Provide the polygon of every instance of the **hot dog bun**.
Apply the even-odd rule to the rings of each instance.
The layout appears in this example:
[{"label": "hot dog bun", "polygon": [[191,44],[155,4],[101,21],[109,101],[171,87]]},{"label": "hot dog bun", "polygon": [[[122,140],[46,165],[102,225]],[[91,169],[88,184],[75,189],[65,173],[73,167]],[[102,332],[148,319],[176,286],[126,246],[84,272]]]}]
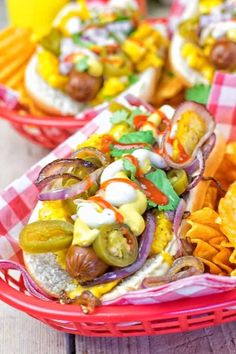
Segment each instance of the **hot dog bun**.
[{"label": "hot dog bun", "polygon": [[[169,58],[172,68],[175,73],[183,82],[187,87],[190,87],[199,84],[210,84],[209,80],[202,74],[200,70],[196,70],[190,67],[186,59],[182,54],[182,49],[185,44],[192,42],[184,38],[180,33],[179,29],[177,27],[172,39],[169,52]],[[229,20],[226,21],[222,19],[220,21],[211,23],[202,28],[199,36],[197,45],[201,46],[204,44],[204,40],[210,35],[217,40],[227,32],[227,30],[234,29],[236,28],[236,24],[235,21]],[[195,17],[199,15],[199,0],[193,0],[188,4],[180,22]]]},{"label": "hot dog bun", "polygon": [[[55,89],[48,84],[37,72],[37,58],[35,54],[31,59],[27,67],[25,75],[25,86],[29,95],[40,109],[51,114],[61,115],[59,114],[68,115],[77,115],[85,109],[90,107],[86,104],[77,102],[72,98],[61,90]],[[156,84],[160,77],[161,69],[149,68],[139,76],[138,82],[131,86],[124,92],[122,94],[132,93],[134,95],[147,101],[150,101],[154,94],[156,86]]]},{"label": "hot dog bun", "polygon": [[[30,254],[23,251],[25,264],[28,271],[37,284],[46,292],[55,297],[60,297],[60,293],[63,291],[69,292],[75,289],[76,286],[73,282],[73,278],[68,275],[67,271],[61,268],[57,261],[56,254],[52,253]],[[167,244],[164,250],[164,254],[160,253],[146,261],[144,265],[134,274],[126,279],[111,292],[112,293],[104,296],[104,301],[110,300],[117,296],[121,295],[128,291],[138,289],[143,279],[144,278],[150,275],[164,275],[170,267],[170,265],[164,256],[165,252],[173,256],[178,252],[178,242],[174,233],[172,238]],[[225,147],[225,140],[220,133],[216,130],[216,144],[206,162],[204,176],[214,176],[223,158]],[[186,210],[192,212],[202,207],[204,202],[207,189],[209,182],[200,182],[195,188],[190,191],[187,201]],[[39,220],[39,211],[42,206],[42,202],[38,202],[30,218],[29,223]],[[184,236],[187,230],[185,222],[183,222],[180,231],[180,235]],[[163,106],[166,108],[170,109],[171,107]],[[170,120],[173,113],[173,111],[170,116]]]}]

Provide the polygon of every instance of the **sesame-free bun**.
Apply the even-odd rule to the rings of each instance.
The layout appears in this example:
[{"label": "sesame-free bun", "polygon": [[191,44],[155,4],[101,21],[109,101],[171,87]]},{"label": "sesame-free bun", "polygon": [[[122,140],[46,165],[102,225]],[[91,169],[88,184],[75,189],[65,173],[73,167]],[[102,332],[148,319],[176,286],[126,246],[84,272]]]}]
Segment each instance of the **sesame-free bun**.
[{"label": "sesame-free bun", "polygon": [[[37,72],[37,55],[34,55],[31,59],[26,69],[25,76],[25,86],[29,95],[40,109],[50,114],[59,115],[77,115],[87,108],[89,108],[89,104],[79,103],[61,90],[51,87]],[[130,93],[145,100],[150,101],[154,94],[157,82],[159,80],[161,71],[160,69],[148,68],[146,71],[139,75],[139,79],[135,84],[131,86],[124,92],[121,94]]]},{"label": "sesame-free bun", "polygon": [[[66,271],[62,269],[56,261],[56,255],[52,253],[44,253],[36,254],[28,253],[23,251],[24,263],[27,270],[32,278],[38,285],[44,291],[51,296],[55,297],[59,297],[60,293],[65,290],[72,290],[76,287],[72,283],[73,280]],[[29,222],[30,223],[38,221],[39,217],[39,211],[42,206],[42,202],[39,201],[36,206],[31,215]]]},{"label": "sesame-free bun", "polygon": [[[182,81],[187,87],[190,87],[199,84],[209,84],[209,81],[202,75],[200,71],[194,69],[189,66],[186,60],[182,55],[182,49],[184,45],[189,42],[180,33],[178,28],[176,28],[171,41],[169,53],[169,60],[173,71]],[[217,39],[219,35],[223,35],[229,29],[235,29],[236,25],[235,21],[221,21],[212,23],[206,26],[201,32],[199,39],[199,45],[201,45],[206,37],[211,34]],[[189,1],[183,14],[180,21],[181,22],[183,21],[199,15],[199,0],[192,0]]]}]

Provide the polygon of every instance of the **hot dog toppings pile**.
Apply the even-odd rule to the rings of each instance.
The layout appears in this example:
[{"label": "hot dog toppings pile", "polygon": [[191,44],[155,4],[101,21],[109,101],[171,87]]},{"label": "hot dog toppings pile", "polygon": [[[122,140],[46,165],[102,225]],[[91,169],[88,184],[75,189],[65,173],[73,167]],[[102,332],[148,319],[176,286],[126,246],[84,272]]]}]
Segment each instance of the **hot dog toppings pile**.
[{"label": "hot dog toppings pile", "polygon": [[[39,201],[28,224],[20,233],[20,245],[24,254],[25,265],[31,276],[46,293],[65,302],[76,302],[91,308],[101,301],[113,299],[129,291],[155,286],[188,276],[212,271],[212,267],[194,246],[197,242],[190,230],[196,219],[196,211],[204,207],[209,199],[209,188],[215,188],[218,194],[218,186],[214,178],[224,155],[225,141],[215,130],[214,119],[204,107],[196,103],[186,101],[175,110],[169,106],[162,106],[159,110],[128,94],[122,102],[112,101],[108,111],[99,113],[110,120],[110,130],[107,134],[93,135],[66,159],[60,159],[50,163],[42,169],[35,183],[39,190]],[[232,239],[228,239],[227,232],[221,229],[224,243],[220,245],[231,254]],[[230,189],[220,203],[222,210],[229,197]],[[204,239],[205,234],[198,233],[199,239]],[[216,246],[216,252],[222,252]],[[220,229],[220,224],[214,230]],[[205,222],[202,217],[201,224]],[[212,213],[218,214],[212,209]]]},{"label": "hot dog toppings pile", "polygon": [[105,6],[96,6],[88,8],[84,0],[77,3],[66,6],[56,18],[51,31],[47,36],[41,39],[36,55],[31,60],[26,71],[25,82],[28,93],[43,110],[50,113],[69,114],[76,114],[83,110],[86,105],[95,105],[111,99],[130,88],[138,82],[144,82],[146,93],[138,87],[133,93],[143,98],[151,99],[157,78],[164,64],[168,42],[165,28],[160,24],[158,30],[155,25],[141,20],[141,16],[134,1],[111,1]]},{"label": "hot dog toppings pile", "polygon": [[212,82],[215,72],[219,70],[231,73],[236,72],[236,11],[235,13],[236,4],[234,0],[217,0],[213,1],[205,0],[192,0],[187,6],[180,23],[172,39],[170,51],[170,58],[173,68],[178,75],[190,86],[198,84],[209,84]]}]

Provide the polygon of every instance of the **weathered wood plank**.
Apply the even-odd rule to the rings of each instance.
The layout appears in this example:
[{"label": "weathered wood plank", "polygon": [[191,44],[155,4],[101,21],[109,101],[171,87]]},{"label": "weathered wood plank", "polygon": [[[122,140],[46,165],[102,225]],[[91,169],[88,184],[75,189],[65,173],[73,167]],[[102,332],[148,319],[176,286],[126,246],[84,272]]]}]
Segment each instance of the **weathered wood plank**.
[{"label": "weathered wood plank", "polygon": [[0,302],[0,354],[62,354],[66,354],[65,335],[62,333],[52,329],[40,322]]},{"label": "weathered wood plank", "polygon": [[0,157],[1,167],[4,166],[4,171],[1,171],[0,176],[0,191],[11,182],[15,179],[19,177],[29,168],[40,159],[48,153],[48,150],[42,148],[27,141],[13,130],[6,122],[0,121]]},{"label": "weathered wood plank", "polygon": [[76,336],[76,353],[80,354],[129,354],[206,354],[210,353],[217,354],[231,354],[236,353],[236,323],[231,323],[216,327],[183,333],[149,337],[113,338],[97,338]]}]

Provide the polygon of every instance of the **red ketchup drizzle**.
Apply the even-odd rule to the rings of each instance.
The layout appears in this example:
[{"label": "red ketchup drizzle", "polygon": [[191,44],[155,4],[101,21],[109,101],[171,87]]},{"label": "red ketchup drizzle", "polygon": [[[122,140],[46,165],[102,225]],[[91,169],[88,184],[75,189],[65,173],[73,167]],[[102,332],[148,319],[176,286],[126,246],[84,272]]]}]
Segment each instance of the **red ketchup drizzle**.
[{"label": "red ketchup drizzle", "polygon": [[[183,163],[189,160],[190,158],[190,156],[185,152],[184,148],[178,140],[178,148],[180,155],[179,153],[179,157],[177,161],[175,162],[179,163]],[[176,138],[172,138],[168,137],[167,141],[168,145],[169,143],[172,147],[175,139]],[[169,157],[174,161],[172,157],[170,155]]]},{"label": "red ketchup drizzle", "polygon": [[139,181],[141,184],[142,189],[143,187],[144,192],[149,199],[155,203],[159,205],[167,205],[169,201],[167,196],[163,193],[155,186],[153,182],[144,177],[139,177]]}]

